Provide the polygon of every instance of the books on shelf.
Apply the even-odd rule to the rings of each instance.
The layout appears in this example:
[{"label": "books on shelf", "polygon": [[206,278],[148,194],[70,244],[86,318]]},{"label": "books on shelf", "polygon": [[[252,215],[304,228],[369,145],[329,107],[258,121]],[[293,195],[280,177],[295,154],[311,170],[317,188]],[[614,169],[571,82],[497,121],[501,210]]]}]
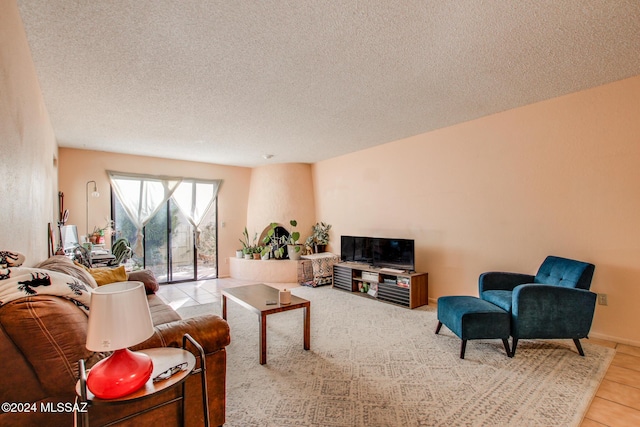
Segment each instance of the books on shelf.
[{"label": "books on shelf", "polygon": [[410,286],[410,279],[407,277],[398,277],[397,280],[397,286],[405,288],[409,288]]}]

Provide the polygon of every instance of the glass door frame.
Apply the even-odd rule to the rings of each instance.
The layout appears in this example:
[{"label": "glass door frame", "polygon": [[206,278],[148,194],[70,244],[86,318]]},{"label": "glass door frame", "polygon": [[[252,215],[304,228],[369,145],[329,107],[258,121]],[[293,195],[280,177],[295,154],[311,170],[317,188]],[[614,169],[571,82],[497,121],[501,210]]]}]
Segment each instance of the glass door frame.
[{"label": "glass door frame", "polygon": [[[187,279],[173,280],[173,273],[171,267],[173,258],[171,248],[171,198],[165,202],[166,204],[167,226],[166,230],[167,236],[167,268],[166,273],[167,281],[161,282],[161,284],[168,284],[190,282],[198,280],[198,252],[195,227],[192,226],[193,252],[193,277]],[[215,210],[215,218],[216,216],[215,228],[216,242],[215,240],[216,278],[218,277],[218,231],[218,202],[216,197],[211,208]],[[111,201],[111,218],[116,219],[116,197],[113,189],[110,189]],[[146,248],[146,236],[143,229],[143,244]],[[144,257],[143,268],[146,268],[146,257]],[[114,237],[111,235],[111,246],[114,242]]]}]

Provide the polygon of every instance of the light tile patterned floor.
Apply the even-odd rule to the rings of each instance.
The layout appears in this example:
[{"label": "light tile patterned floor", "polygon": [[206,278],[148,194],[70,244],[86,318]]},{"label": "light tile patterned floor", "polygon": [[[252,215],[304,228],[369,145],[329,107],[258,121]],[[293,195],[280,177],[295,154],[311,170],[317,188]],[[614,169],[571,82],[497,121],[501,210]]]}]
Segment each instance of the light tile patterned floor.
[{"label": "light tile patterned floor", "polygon": [[[590,406],[580,427],[597,427],[640,426],[640,348],[603,340],[591,339],[591,343],[615,348],[617,352]],[[161,285],[158,295],[175,309],[195,305],[220,302],[220,293],[221,289],[255,283],[227,278],[166,285]],[[298,287],[296,283],[275,284],[270,282],[270,285],[281,289]]]}]

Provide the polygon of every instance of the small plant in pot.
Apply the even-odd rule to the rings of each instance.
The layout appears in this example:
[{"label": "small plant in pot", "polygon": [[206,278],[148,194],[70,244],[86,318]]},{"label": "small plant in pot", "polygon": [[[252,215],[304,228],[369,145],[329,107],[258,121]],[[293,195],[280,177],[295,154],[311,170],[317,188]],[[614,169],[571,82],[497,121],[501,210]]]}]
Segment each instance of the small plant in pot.
[{"label": "small plant in pot", "polygon": [[[280,226],[276,223],[271,223],[270,228],[263,240],[263,242],[268,248],[262,251],[263,256],[265,253],[270,251],[274,259],[283,259],[288,252],[289,258],[293,260],[299,259],[302,254],[302,245],[298,243],[300,237],[300,233],[292,229],[297,226],[297,220],[290,220],[291,230],[288,236],[277,236],[276,229]],[[287,248],[285,252],[285,247]]]},{"label": "small plant in pot", "polygon": [[297,226],[297,220],[290,220],[291,230],[288,238],[286,238],[287,249],[290,260],[300,260],[302,253],[302,245],[298,243],[300,237],[300,233],[296,231],[293,231],[293,228]]},{"label": "small plant in pot", "polygon": [[262,246],[257,245],[259,246],[256,246],[252,247],[252,253],[253,259],[258,260],[262,259],[261,258],[261,256]]},{"label": "small plant in pot", "polygon": [[331,225],[323,222],[319,222],[312,226],[312,233],[306,241],[305,244],[313,249],[314,253],[319,253],[324,252],[329,241],[329,230],[331,229]]},{"label": "small plant in pot", "polygon": [[93,244],[105,244],[105,237],[107,234],[112,235],[114,234],[114,220],[108,220],[104,227],[95,226],[93,231],[89,237],[89,241]]},{"label": "small plant in pot", "polygon": [[243,239],[239,239],[242,245],[242,249],[235,252],[237,257],[242,258],[239,252],[241,252],[245,259],[253,259],[253,253],[255,252],[254,248],[256,247],[257,237],[257,233],[254,234],[253,241],[250,241],[248,231],[245,226],[243,233]]},{"label": "small plant in pot", "polygon": [[276,231],[278,224],[274,222],[270,224],[270,227],[267,233],[263,239],[263,242],[265,246],[262,252],[263,259],[268,253],[273,258],[278,259],[283,258],[284,254],[284,248],[282,244],[281,239],[277,236]]}]

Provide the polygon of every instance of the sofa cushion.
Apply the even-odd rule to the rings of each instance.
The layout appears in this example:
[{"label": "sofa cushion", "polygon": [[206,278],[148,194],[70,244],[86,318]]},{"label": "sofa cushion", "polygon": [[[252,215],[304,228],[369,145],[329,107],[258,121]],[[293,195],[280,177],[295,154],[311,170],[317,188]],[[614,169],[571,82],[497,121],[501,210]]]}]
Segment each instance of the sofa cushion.
[{"label": "sofa cushion", "polygon": [[5,332],[24,356],[38,377],[41,386],[48,395],[57,395],[63,389],[68,396],[73,396],[77,375],[77,360],[88,358],[91,353],[86,347],[87,315],[68,299],[45,295],[22,298],[4,305],[0,311],[0,323]]},{"label": "sofa cushion", "polygon": [[158,326],[158,325],[171,322],[177,320],[181,320],[181,318],[177,312],[164,302],[161,298],[154,294],[152,294],[147,296],[149,307],[151,314],[154,326]]},{"label": "sofa cushion", "polygon": [[482,292],[481,297],[484,300],[489,302],[510,313],[512,305],[512,292],[504,290],[493,290]]}]

